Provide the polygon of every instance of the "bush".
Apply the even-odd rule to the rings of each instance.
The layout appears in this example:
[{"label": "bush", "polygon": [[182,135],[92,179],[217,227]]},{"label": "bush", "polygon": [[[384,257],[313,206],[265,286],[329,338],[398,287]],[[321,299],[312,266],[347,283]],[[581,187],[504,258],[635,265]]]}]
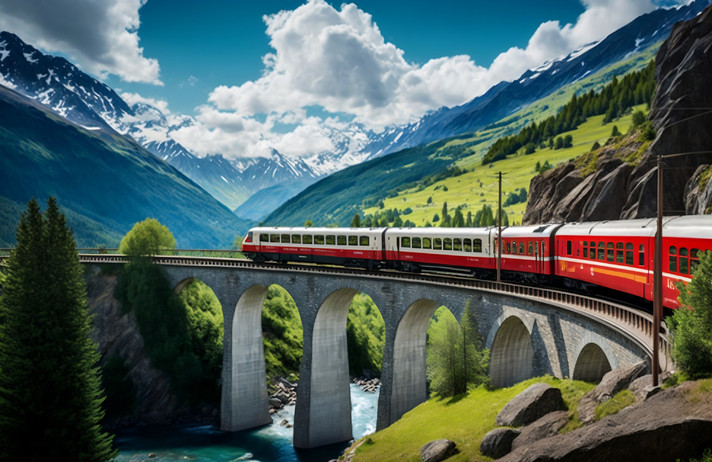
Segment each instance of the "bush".
[{"label": "bush", "polygon": [[712,252],[708,251],[700,255],[699,264],[693,271],[692,281],[686,286],[682,283],[678,284],[680,306],[669,320],[673,335],[673,359],[680,370],[693,378],[703,377],[712,375],[712,339],[709,334],[712,330]]}]

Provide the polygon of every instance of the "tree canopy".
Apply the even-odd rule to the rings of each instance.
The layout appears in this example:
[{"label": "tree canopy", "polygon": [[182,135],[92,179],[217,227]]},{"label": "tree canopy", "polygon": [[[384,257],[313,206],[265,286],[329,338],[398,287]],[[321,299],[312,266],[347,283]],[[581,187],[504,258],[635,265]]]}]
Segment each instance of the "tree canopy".
[{"label": "tree canopy", "polygon": [[176,241],[173,235],[168,228],[152,218],[148,218],[143,221],[135,224],[131,230],[127,233],[121,241],[119,247],[119,253],[132,257],[158,255],[162,251],[175,249],[176,245]]},{"label": "tree canopy", "polygon": [[17,244],[7,263],[7,275],[0,298],[0,432],[0,460],[58,460],[103,461],[115,456],[112,446],[113,436],[103,432],[100,424],[104,414],[102,406],[101,376],[97,346],[89,337],[91,328],[82,269],[77,256],[75,241],[55,200],[50,198],[44,216],[36,200],[31,200],[21,218],[17,232]]}]

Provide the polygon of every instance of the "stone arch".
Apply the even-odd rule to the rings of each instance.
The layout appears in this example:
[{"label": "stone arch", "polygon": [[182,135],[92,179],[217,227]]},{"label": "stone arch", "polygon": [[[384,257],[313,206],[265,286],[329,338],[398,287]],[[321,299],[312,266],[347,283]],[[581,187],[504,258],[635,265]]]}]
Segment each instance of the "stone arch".
[{"label": "stone arch", "polygon": [[575,380],[598,383],[606,373],[612,370],[611,364],[604,350],[596,342],[591,342],[584,345],[577,357],[572,377]]},{"label": "stone arch", "polygon": [[513,315],[506,318],[497,328],[490,345],[490,377],[495,387],[507,387],[532,377],[534,352],[530,330],[519,317]]},{"label": "stone arch", "polygon": [[391,422],[396,421],[405,413],[427,399],[426,374],[426,334],[430,320],[440,304],[432,300],[426,299],[421,299],[416,301],[409,306],[400,320],[396,331],[393,349],[393,375],[391,395]]}]

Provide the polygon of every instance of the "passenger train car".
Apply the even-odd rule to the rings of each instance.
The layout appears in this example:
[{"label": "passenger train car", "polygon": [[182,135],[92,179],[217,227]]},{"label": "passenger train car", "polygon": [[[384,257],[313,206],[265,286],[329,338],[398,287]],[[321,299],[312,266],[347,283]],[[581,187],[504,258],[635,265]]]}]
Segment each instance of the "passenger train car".
[{"label": "passenger train car", "polygon": [[[251,229],[243,241],[242,252],[253,261],[304,262],[332,264],[378,269],[385,268],[408,271],[449,269],[468,272],[480,278],[493,277],[496,271],[499,240],[497,228],[305,228],[262,227]],[[647,300],[652,300],[653,286],[655,219],[613,221],[509,227],[501,231],[501,273],[512,279],[541,282],[572,281],[578,284],[608,288]],[[665,217],[663,227],[663,305],[668,308],[678,307],[676,282],[689,282],[701,252],[712,249],[712,215]]]}]

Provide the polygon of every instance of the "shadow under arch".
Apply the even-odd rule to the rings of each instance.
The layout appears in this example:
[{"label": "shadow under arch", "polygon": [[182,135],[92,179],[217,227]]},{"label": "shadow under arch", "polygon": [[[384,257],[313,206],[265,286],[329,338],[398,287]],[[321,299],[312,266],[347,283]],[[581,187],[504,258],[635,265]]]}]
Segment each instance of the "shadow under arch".
[{"label": "shadow under arch", "polygon": [[606,373],[612,370],[611,365],[604,351],[598,344],[592,342],[585,345],[581,350],[576,360],[572,379],[576,380],[580,380],[588,382],[598,383]]},{"label": "shadow under arch", "polygon": [[398,324],[393,347],[393,378],[392,382],[390,419],[391,423],[397,421],[404,414],[427,399],[426,372],[426,335],[430,320],[440,304],[432,300],[426,299],[419,299],[409,306]]},{"label": "shadow under arch", "polygon": [[494,387],[507,387],[532,377],[534,351],[531,339],[531,334],[521,319],[515,316],[508,316],[500,326],[496,333],[490,349],[490,378]]}]

